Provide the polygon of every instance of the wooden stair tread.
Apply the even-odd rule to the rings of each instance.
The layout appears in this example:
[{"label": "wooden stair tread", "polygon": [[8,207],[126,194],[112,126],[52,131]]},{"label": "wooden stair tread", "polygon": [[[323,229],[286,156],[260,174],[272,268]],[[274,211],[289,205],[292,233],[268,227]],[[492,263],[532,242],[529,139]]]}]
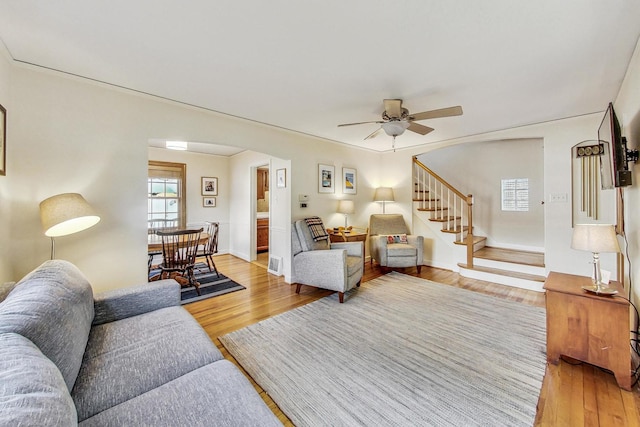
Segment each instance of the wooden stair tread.
[{"label": "wooden stair tread", "polygon": [[436,222],[445,222],[457,220],[459,220],[462,218],[459,216],[448,216],[444,217],[439,217],[429,218],[429,221]]},{"label": "wooden stair tread", "polygon": [[442,229],[441,231],[445,233],[457,234],[458,233],[469,230],[467,226],[462,227],[458,226],[449,230],[447,229]]},{"label": "wooden stair tread", "polygon": [[474,265],[473,267],[469,268],[467,264],[459,263],[458,266],[462,268],[483,272],[493,274],[515,278],[539,282],[545,282],[546,278],[542,276],[535,275],[524,273],[504,270],[486,267]]},{"label": "wooden stair tread", "polygon": [[441,201],[438,199],[427,199],[417,198],[413,198],[412,201],[417,202],[431,202],[433,203]]},{"label": "wooden stair tread", "polygon": [[418,211],[434,212],[437,211],[445,211],[449,209],[445,207],[444,208],[436,207],[435,207],[433,208],[417,208]]},{"label": "wooden stair tread", "polygon": [[[486,237],[482,236],[475,236],[474,234],[473,239],[473,243],[474,245],[481,242],[486,240]],[[466,246],[466,240],[464,241],[455,241],[454,244]]]},{"label": "wooden stair tread", "polygon": [[544,258],[544,253],[509,249],[492,247],[486,246],[474,252],[474,257],[479,258],[510,263],[541,267],[545,267]]}]

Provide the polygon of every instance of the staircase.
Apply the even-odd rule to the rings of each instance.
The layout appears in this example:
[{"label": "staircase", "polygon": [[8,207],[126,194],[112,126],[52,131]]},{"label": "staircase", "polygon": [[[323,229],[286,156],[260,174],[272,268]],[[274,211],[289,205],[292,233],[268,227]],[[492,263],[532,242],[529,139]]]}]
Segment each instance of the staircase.
[{"label": "staircase", "polygon": [[486,281],[542,292],[545,278],[544,257],[543,253],[492,247],[486,246],[487,237],[474,235],[473,218],[473,195],[465,195],[456,189],[414,157],[414,193],[413,197],[414,207],[420,217],[433,224],[440,224],[440,231],[449,237],[442,237],[453,245],[464,247],[464,254],[457,264],[461,276]]}]

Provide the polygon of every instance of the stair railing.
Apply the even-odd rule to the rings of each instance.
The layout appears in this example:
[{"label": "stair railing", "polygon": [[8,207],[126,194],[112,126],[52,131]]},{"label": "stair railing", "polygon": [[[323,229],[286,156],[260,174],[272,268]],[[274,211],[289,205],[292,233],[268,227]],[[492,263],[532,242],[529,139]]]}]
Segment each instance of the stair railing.
[{"label": "stair railing", "polygon": [[472,269],[473,265],[474,238],[473,233],[473,196],[463,194],[442,178],[422,163],[414,155],[413,159],[414,167],[414,182],[416,186],[414,190],[414,201],[418,201],[421,207],[430,210],[436,218],[443,219],[448,218],[445,230],[456,231],[460,226],[460,232],[457,238],[457,242],[466,244],[466,250],[467,266]]}]

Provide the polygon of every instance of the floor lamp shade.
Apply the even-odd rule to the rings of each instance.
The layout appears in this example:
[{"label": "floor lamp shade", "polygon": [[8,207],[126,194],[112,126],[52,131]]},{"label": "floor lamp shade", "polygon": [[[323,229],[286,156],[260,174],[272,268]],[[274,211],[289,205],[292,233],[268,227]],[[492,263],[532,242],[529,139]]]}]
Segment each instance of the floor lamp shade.
[{"label": "floor lamp shade", "polygon": [[393,190],[391,187],[378,187],[375,192],[374,197],[374,202],[382,202],[383,206],[383,213],[385,213],[385,206],[386,202],[392,202],[395,200]]},{"label": "floor lamp shade", "polygon": [[40,216],[44,234],[49,237],[55,237],[69,235],[87,229],[99,222],[100,218],[86,200],[79,193],[63,193],[44,200],[40,203]]}]

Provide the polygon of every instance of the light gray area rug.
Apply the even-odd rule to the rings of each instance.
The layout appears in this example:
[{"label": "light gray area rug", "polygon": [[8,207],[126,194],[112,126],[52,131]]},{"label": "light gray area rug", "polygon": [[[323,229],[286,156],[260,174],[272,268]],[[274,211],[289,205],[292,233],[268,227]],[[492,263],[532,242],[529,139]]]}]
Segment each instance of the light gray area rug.
[{"label": "light gray area rug", "polygon": [[333,295],[221,337],[222,343],[246,370],[267,392],[296,426],[532,426],[535,418],[537,403],[546,365],[545,310],[393,272],[365,283],[361,288],[351,292],[343,305]]}]

